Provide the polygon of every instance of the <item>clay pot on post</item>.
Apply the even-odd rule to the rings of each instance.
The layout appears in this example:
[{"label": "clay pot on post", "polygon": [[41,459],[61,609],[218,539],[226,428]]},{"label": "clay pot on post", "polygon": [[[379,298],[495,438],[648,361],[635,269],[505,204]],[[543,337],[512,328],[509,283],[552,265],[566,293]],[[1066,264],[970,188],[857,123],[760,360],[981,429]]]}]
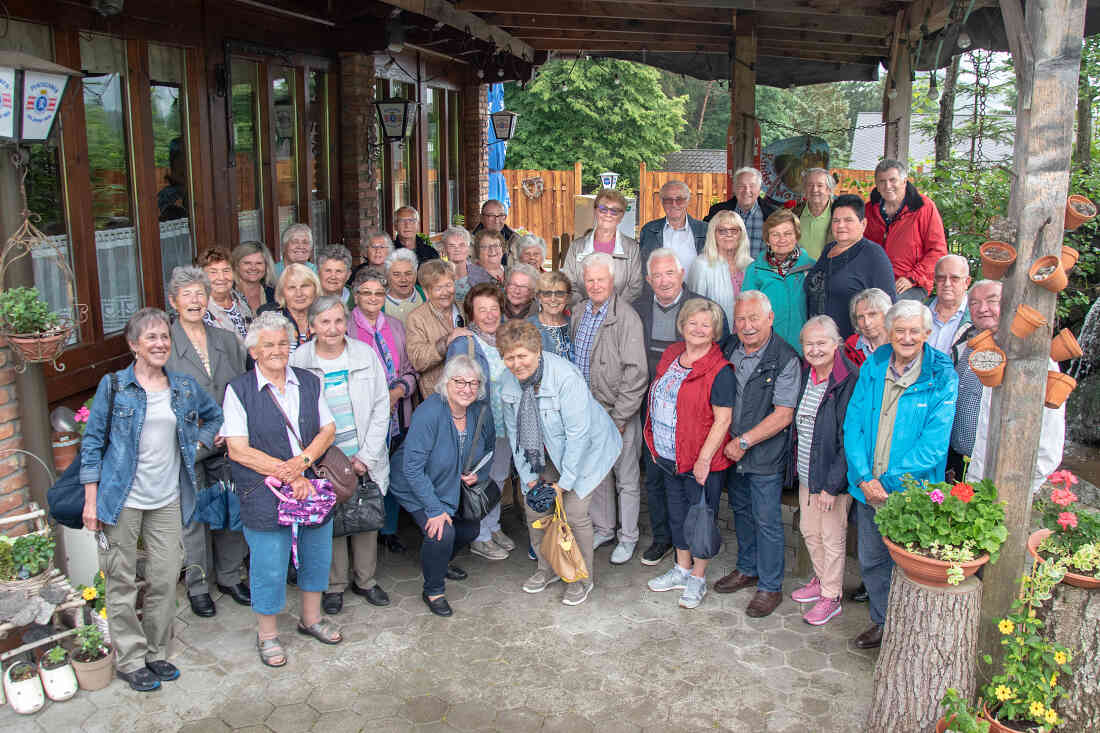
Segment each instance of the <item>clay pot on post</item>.
[{"label": "clay pot on post", "polygon": [[1083,351],[1070,329],[1066,328],[1059,332],[1053,339],[1050,356],[1054,361],[1059,362],[1078,358],[1083,355]]},{"label": "clay pot on post", "polygon": [[1044,404],[1047,408],[1056,409],[1062,406],[1069,395],[1075,388],[1077,384],[1075,379],[1065,374],[1055,371],[1048,371]]},{"label": "clay pot on post", "polygon": [[1015,261],[1017,256],[1015,248],[1007,243],[999,241],[984,242],[980,247],[983,277],[992,280],[999,280]]},{"label": "clay pot on post", "polygon": [[974,351],[997,347],[994,337],[994,334],[991,330],[987,329],[981,332],[967,341],[967,345]]},{"label": "clay pot on post", "polygon": [[[883,542],[896,565],[914,582],[934,588],[949,588],[948,570],[953,564],[908,551],[883,536]],[[978,569],[989,561],[989,553],[983,553],[972,561],[959,563],[965,578],[974,575]]]},{"label": "clay pot on post", "polygon": [[1011,324],[1011,331],[1014,336],[1021,339],[1025,339],[1033,333],[1038,328],[1046,324],[1045,318],[1035,309],[1025,304],[1021,303],[1018,307]]},{"label": "clay pot on post", "polygon": [[1096,216],[1097,210],[1095,204],[1085,197],[1080,195],[1075,194],[1068,196],[1065,211],[1065,222],[1064,227],[1066,231],[1074,231],[1083,223],[1090,220]]},{"label": "clay pot on post", "polygon": [[1068,279],[1059,257],[1051,256],[1038,257],[1029,270],[1029,277],[1032,282],[1052,292],[1057,293],[1065,289],[1068,283]]},{"label": "clay pot on post", "polygon": [[972,370],[984,386],[991,387],[998,387],[1002,382],[1007,361],[1005,352],[993,344],[971,352],[968,361]]},{"label": "clay pot on post", "polygon": [[1079,258],[1080,254],[1075,248],[1063,244],[1060,258],[1064,270],[1068,273],[1075,265]]}]

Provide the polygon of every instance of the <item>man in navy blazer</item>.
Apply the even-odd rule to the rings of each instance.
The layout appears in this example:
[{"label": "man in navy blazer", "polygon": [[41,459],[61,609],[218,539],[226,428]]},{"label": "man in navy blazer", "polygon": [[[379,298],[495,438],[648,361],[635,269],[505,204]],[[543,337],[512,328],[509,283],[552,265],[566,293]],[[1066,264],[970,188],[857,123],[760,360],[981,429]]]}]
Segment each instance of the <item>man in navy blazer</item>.
[{"label": "man in navy blazer", "polygon": [[641,260],[644,264],[653,250],[667,248],[675,252],[685,272],[689,271],[694,258],[702,251],[706,238],[707,224],[692,217],[687,213],[691,198],[691,190],[683,181],[671,180],[664,184],[660,190],[660,199],[666,216],[646,223],[640,231],[639,241]]}]

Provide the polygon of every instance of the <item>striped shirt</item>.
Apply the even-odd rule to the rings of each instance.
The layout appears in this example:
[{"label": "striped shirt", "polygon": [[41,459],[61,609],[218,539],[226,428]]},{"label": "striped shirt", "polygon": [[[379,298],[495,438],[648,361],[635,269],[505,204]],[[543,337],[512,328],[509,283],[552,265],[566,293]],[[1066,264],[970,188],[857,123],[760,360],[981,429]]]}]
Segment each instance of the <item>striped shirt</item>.
[{"label": "striped shirt", "polygon": [[319,366],[324,373],[322,385],[324,398],[327,403],[334,418],[336,431],[333,443],[346,455],[350,457],[358,453],[359,449],[354,413],[349,390],[349,375],[347,350],[335,360],[318,359]]},{"label": "striped shirt", "polygon": [[797,460],[797,467],[800,484],[810,488],[809,466],[813,435],[818,411],[830,381],[826,378],[819,383],[814,383],[812,372],[797,410],[796,419],[798,445]]},{"label": "striped shirt", "polygon": [[605,318],[611,298],[594,310],[592,300],[586,300],[584,312],[580,321],[574,341],[573,360],[584,376],[586,383],[590,384],[590,373],[591,353],[598,330]]}]

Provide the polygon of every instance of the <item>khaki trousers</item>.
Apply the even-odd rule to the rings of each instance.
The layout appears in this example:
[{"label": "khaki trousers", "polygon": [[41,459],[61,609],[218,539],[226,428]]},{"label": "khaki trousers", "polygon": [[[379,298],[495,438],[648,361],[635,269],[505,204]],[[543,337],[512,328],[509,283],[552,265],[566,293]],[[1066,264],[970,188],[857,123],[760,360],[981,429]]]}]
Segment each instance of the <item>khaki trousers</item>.
[{"label": "khaki trousers", "polygon": [[334,537],[332,541],[332,558],[330,570],[328,593],[343,593],[348,585],[349,573],[349,553],[355,583],[358,587],[366,590],[376,585],[375,578],[378,551],[377,540],[378,531],[369,531],[343,537]]},{"label": "khaki trousers", "polygon": [[800,528],[815,572],[821,584],[821,597],[838,598],[842,593],[846,551],[846,537],[849,509],[853,498],[846,492],[837,496],[832,509],[828,512],[823,512],[810,502],[810,494],[807,486],[800,484],[799,492]]},{"label": "khaki trousers", "polygon": [[639,538],[638,522],[641,498],[640,461],[643,438],[640,416],[636,413],[626,424],[622,437],[623,443],[621,453],[613,468],[590,495],[592,524],[602,534],[615,535],[616,526],[619,525],[618,542],[637,543]]},{"label": "khaki trousers", "polygon": [[[594,537],[593,522],[589,515],[589,506],[595,492],[591,493],[581,500],[572,489],[562,492],[562,504],[569,525],[576,539],[589,574],[588,583],[594,582]],[[549,513],[541,514],[536,512],[524,501],[524,507],[532,546],[536,555],[539,569],[554,573],[548,562],[542,555],[540,547],[545,531],[531,526],[534,521],[553,514],[553,507]],[[548,465],[541,478],[547,482],[556,482],[561,475],[552,465]]]},{"label": "khaki trousers", "polygon": [[[165,660],[173,633],[173,622],[176,610],[175,589],[183,558],[180,504],[176,501],[155,511],[123,508],[116,525],[102,525],[108,541],[108,550],[98,549],[100,565],[106,580],[106,607],[111,638],[117,654],[117,670],[126,673],[134,672],[150,661]],[[147,556],[144,575],[149,584],[144,597],[143,618],[139,621],[136,610],[138,586],[136,579],[138,537],[142,537]]]}]

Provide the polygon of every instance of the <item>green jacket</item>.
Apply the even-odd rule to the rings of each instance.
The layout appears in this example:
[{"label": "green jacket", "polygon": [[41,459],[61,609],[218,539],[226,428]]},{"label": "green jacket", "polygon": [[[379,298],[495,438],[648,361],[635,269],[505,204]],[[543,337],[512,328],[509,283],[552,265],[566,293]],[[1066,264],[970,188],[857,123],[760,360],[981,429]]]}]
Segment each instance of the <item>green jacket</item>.
[{"label": "green jacket", "polygon": [[806,300],[803,285],[806,274],[816,262],[802,249],[794,268],[784,277],[780,277],[775,268],[766,261],[766,249],[746,269],[741,291],[754,290],[762,291],[769,299],[775,316],[774,331],[801,355],[800,331],[807,318]]}]

